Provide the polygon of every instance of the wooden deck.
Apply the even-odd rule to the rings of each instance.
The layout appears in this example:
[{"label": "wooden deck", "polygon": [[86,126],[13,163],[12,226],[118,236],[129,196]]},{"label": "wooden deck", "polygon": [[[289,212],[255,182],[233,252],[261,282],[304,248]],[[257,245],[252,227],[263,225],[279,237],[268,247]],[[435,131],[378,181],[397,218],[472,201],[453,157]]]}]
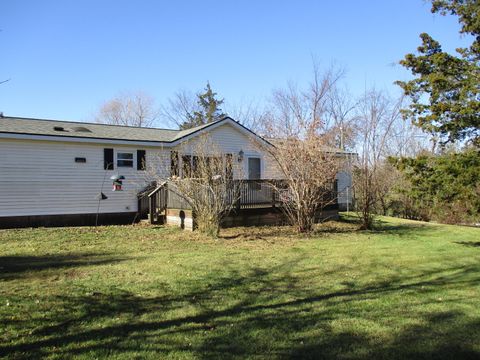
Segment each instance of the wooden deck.
[{"label": "wooden deck", "polygon": [[[272,213],[270,214],[280,213],[283,205],[283,201],[288,195],[287,184],[281,180],[264,179],[260,180],[233,180],[231,189],[227,194],[227,198],[230,199],[232,206],[232,211],[229,217],[241,216],[246,219],[259,214]],[[168,210],[182,210],[191,213],[191,206],[188,200],[172,186],[167,183],[159,185],[152,184],[139,194],[139,217],[143,219],[149,218],[151,223],[160,223],[164,222]],[[328,196],[331,200],[331,205],[328,206],[328,211],[337,211],[338,207],[336,193],[334,184],[332,184],[332,188],[329,192]],[[238,221],[232,221],[234,224]],[[170,214],[174,212],[169,211]]]}]

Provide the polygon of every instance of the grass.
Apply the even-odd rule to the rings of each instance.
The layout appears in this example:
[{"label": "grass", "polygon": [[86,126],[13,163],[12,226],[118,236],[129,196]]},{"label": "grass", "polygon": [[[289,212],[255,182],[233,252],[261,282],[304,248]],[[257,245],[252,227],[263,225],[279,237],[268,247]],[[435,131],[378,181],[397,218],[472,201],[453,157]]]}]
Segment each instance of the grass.
[{"label": "grass", "polygon": [[223,230],[219,240],[212,240],[196,234],[163,227],[127,226],[9,230],[0,231],[0,357],[13,358],[87,359],[104,358],[124,359],[193,358],[333,358],[348,359],[371,358],[479,359],[480,355],[480,229],[450,226],[382,218],[380,231],[358,232],[354,223],[326,223],[312,238],[301,238],[286,228],[236,228]]}]

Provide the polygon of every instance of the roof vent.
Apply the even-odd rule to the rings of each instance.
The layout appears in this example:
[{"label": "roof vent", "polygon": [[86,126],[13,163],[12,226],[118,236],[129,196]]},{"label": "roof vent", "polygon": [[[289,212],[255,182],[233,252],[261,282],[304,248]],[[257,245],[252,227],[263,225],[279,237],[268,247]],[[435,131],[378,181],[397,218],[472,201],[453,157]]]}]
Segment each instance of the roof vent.
[{"label": "roof vent", "polygon": [[56,131],[66,131],[64,128],[64,127],[59,126],[55,126],[52,128]]},{"label": "roof vent", "polygon": [[85,127],[74,127],[72,128],[74,132],[92,132],[91,130]]}]

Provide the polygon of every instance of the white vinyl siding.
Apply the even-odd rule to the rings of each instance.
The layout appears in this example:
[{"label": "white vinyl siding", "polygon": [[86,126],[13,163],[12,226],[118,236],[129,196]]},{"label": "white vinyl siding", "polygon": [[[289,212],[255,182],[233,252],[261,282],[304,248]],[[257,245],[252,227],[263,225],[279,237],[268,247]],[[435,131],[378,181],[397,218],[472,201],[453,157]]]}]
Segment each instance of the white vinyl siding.
[{"label": "white vinyl siding", "polygon": [[[71,214],[96,213],[98,204],[96,197],[102,190],[109,198],[100,202],[100,213],[132,212],[137,211],[137,192],[148,182],[154,180],[151,175],[155,169],[159,179],[168,177],[170,173],[170,151],[175,149],[156,146],[134,145],[117,145],[110,143],[92,143],[37,140],[39,139],[14,139],[0,138],[0,216],[56,215]],[[235,172],[234,177],[246,177],[247,171],[248,157],[259,157],[261,161],[261,177],[266,179],[279,177],[275,164],[266,151],[259,146],[254,139],[229,124],[225,124],[210,130],[211,140],[225,154],[232,154],[233,163],[244,170]],[[114,170],[104,170],[104,148],[112,148],[114,152]],[[147,171],[137,171],[136,160],[138,149],[146,151]],[[118,167],[118,153],[132,153],[132,167]],[[123,191],[112,192],[112,175],[125,175],[122,187]],[[238,163],[238,155],[241,149],[244,153],[243,161]],[[75,158],[86,158],[84,163],[75,162]],[[183,151],[186,147],[176,147],[179,151]],[[192,141],[187,144],[187,148],[192,145]]]},{"label": "white vinyl siding", "polygon": [[[234,168],[237,168],[234,174],[235,178],[241,177],[248,178],[248,157],[257,157],[261,159],[261,175],[263,179],[281,178],[280,172],[274,160],[267,152],[264,147],[260,146],[254,138],[246,135],[232,126],[224,124],[209,131],[209,141],[219,148],[213,150],[214,153],[232,154],[233,160],[235,164]],[[193,154],[197,145],[196,139],[194,138],[183,145],[177,146],[176,150],[180,153],[189,154]],[[244,154],[243,161],[238,164],[238,156],[241,149]]]},{"label": "white vinyl siding", "polygon": [[[130,212],[137,211],[137,191],[146,184],[145,172],[136,170],[136,166],[129,168],[115,166],[114,170],[104,170],[103,148],[115,148],[115,151],[136,153],[137,148],[124,146],[117,149],[110,144],[105,146],[101,144],[80,144],[56,142],[0,139],[0,216],[15,216],[95,213],[99,202],[95,198],[102,190],[109,198],[100,202],[100,213]],[[168,158],[161,149],[143,147],[146,151],[146,163],[157,167],[160,172],[169,168]],[[117,174],[125,176],[123,191],[113,192],[111,176]],[[86,163],[75,162],[75,157],[85,157]]]}]

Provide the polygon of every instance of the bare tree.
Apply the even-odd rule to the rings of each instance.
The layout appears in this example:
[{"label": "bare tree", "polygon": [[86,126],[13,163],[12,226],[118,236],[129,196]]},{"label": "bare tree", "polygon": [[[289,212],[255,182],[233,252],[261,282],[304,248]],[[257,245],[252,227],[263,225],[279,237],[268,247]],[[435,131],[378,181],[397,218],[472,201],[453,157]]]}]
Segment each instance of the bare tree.
[{"label": "bare tree", "polygon": [[385,175],[385,162],[390,144],[394,138],[394,129],[397,122],[402,121],[400,110],[402,106],[403,97],[394,102],[382,93],[374,89],[365,94],[361,99],[359,105],[359,112],[357,118],[357,147],[358,157],[354,172],[354,188],[356,208],[362,223],[362,228],[370,230],[373,226],[374,217],[381,204],[381,200],[385,197],[392,185],[391,177]]},{"label": "bare tree", "polygon": [[394,122],[392,129],[392,133],[386,147],[386,151],[390,156],[403,157],[414,157],[422,152],[428,151],[431,146],[430,142],[432,139],[431,135],[427,133],[417,126],[412,123],[411,119],[402,119]]},{"label": "bare tree", "polygon": [[231,154],[224,154],[206,133],[190,143],[186,143],[179,149],[179,153],[188,153],[193,155],[182,156],[182,171],[181,176],[172,178],[171,182],[181,194],[186,198],[190,205],[195,218],[196,228],[201,232],[214,237],[218,236],[221,222],[235,206],[240,195],[241,181],[242,176],[240,167]]},{"label": "bare tree", "polygon": [[252,101],[246,101],[246,100],[239,103],[233,104],[226,101],[225,109],[227,114],[235,120],[244,126],[255,132],[261,133],[262,129],[261,127],[264,121],[263,121],[266,115],[266,110],[256,102]]},{"label": "bare tree", "polygon": [[132,93],[122,93],[112,99],[105,102],[100,108],[96,117],[96,121],[99,123],[118,125],[142,127],[149,127],[153,126],[158,116],[158,112],[155,108],[155,100],[150,96],[143,92],[136,92]]},{"label": "bare tree", "polygon": [[183,124],[189,121],[193,116],[195,112],[199,111],[200,107],[197,101],[197,96],[193,93],[186,90],[180,90],[174,94],[172,98],[168,99],[167,104],[162,106],[160,111],[160,115],[166,122],[172,126],[179,128]]},{"label": "bare tree", "polygon": [[[201,112],[201,107],[198,102],[198,94],[185,90],[180,90],[173,95],[161,109],[160,115],[165,122],[175,127],[179,128],[184,124],[190,121],[195,113]],[[253,131],[260,131],[266,112],[264,108],[254,101],[243,101],[239,103],[233,103],[225,100],[224,113],[248,128]]]},{"label": "bare tree", "polygon": [[[210,236],[218,237],[221,222],[236,205],[240,197],[240,190],[242,186],[243,171],[239,162],[234,159],[232,154],[225,154],[220,149],[211,139],[208,133],[199,136],[192,140],[184,143],[172,150],[170,156],[166,156],[166,151],[159,151],[156,158],[148,163],[141,182],[146,183],[167,184],[168,189],[178,194],[191,209],[197,230]],[[175,171],[171,172],[172,167]]]},{"label": "bare tree", "polygon": [[314,63],[313,78],[307,89],[301,90],[291,83],[287,89],[275,91],[273,95],[272,108],[264,123],[265,130],[273,140],[275,147],[269,150],[276,161],[285,181],[285,187],[273,184],[281,194],[284,204],[283,208],[287,216],[299,232],[309,232],[313,230],[313,226],[318,215],[327,205],[334,202],[333,189],[334,180],[342,161],[335,147],[335,139],[338,133],[338,127],[328,127],[325,121],[328,109],[328,100],[337,83],[342,76],[342,72],[333,68],[322,74]]},{"label": "bare tree", "polygon": [[161,109],[161,114],[168,122],[177,126],[180,130],[184,130],[219,120],[226,116],[221,107],[225,99],[217,99],[217,93],[213,91],[208,81],[203,92],[199,92],[194,95],[184,90],[176,93],[173,98],[168,100],[168,104]]},{"label": "bare tree", "polygon": [[337,145],[341,150],[349,149],[353,149],[355,142],[355,117],[356,119],[355,111],[358,105],[357,101],[353,100],[353,98],[346,87],[335,86],[332,90],[328,97],[326,114],[325,118],[326,126],[329,128],[335,127],[339,130],[337,137]]}]

